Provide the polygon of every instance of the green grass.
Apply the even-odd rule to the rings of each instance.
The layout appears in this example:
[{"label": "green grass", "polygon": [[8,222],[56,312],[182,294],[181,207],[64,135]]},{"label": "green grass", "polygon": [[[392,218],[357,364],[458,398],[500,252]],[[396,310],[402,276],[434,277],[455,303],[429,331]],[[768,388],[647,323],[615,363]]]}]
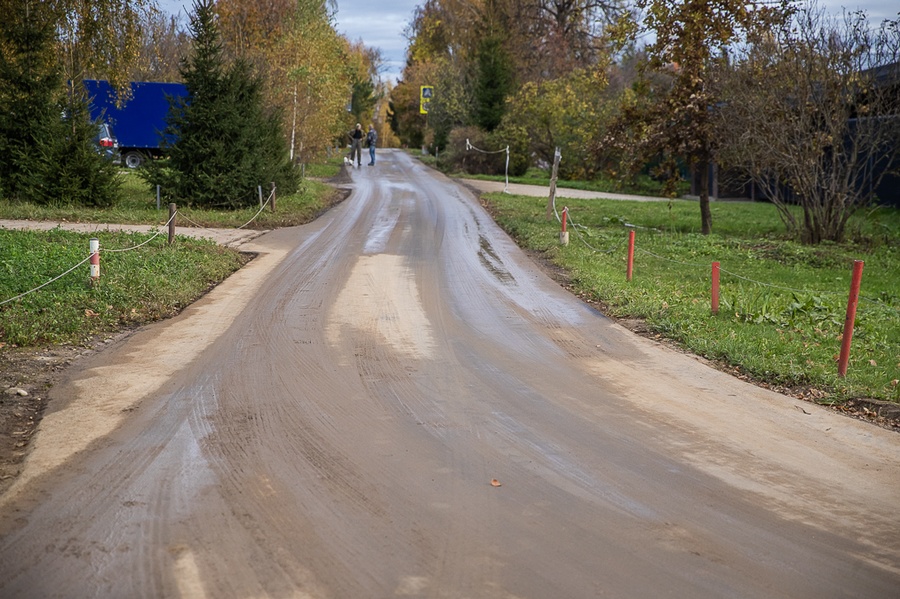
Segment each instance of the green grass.
[{"label": "green grass", "polygon": [[309,178],[330,179],[338,174],[343,163],[343,153],[339,153],[324,162],[304,164],[303,168],[305,177]]},{"label": "green grass", "polygon": [[[120,174],[121,184],[121,199],[113,207],[102,209],[75,207],[51,207],[0,200],[0,219],[17,219],[130,224],[165,224],[168,219],[168,202],[163,198],[157,211],[155,195],[134,171],[121,170]],[[241,210],[229,211],[208,210],[175,206],[184,219],[176,217],[176,225],[181,226],[200,226],[218,228],[246,227],[252,229],[268,229],[307,223],[328,206],[333,190],[327,184],[307,177],[297,193],[285,196],[276,194],[276,212],[267,207],[260,213],[258,205]],[[332,171],[338,172],[328,165],[308,168],[325,176]],[[269,190],[263,189],[264,201],[269,196]]]},{"label": "green grass", "polygon": [[[100,279],[91,283],[89,263],[81,264],[68,274],[34,292],[0,306],[0,340],[11,345],[28,346],[56,343],[88,343],[93,336],[172,316],[243,265],[248,258],[235,251],[221,247],[209,240],[198,240],[179,236],[172,245],[167,244],[167,235],[161,235],[136,250],[117,252],[111,250],[130,248],[150,240],[151,234],[104,233]],[[0,302],[44,285],[89,257],[89,235],[57,229],[49,231],[12,231],[0,229]]]},{"label": "green grass", "polygon": [[[88,343],[94,336],[172,316],[243,265],[247,258],[235,250],[223,248],[212,242],[177,235],[175,244],[167,245],[167,235],[161,235],[137,249],[118,253],[111,250],[135,247],[150,239],[152,234],[104,233],[100,280],[90,283],[89,264],[85,262],[67,275],[48,283],[89,257],[89,235],[57,229],[48,232],[0,230],[0,303],[0,341],[0,345],[33,346],[58,343],[69,344]],[[299,193],[276,198],[276,212],[258,207],[232,212],[181,208],[175,220],[179,228],[196,224],[203,227],[268,229],[307,223],[329,207],[336,197],[333,187],[306,178]],[[54,208],[0,201],[0,219],[23,219],[77,222],[163,225],[168,219],[167,203],[157,210],[155,196],[135,173],[122,170],[122,200],[110,209]],[[337,170],[329,165],[314,169],[324,177]],[[43,288],[14,301],[6,301],[46,284]]]},{"label": "green grass", "polygon": [[[646,175],[640,175],[630,182],[611,179],[603,176],[591,181],[575,181],[557,180],[557,186],[563,188],[612,193],[666,197],[663,190],[664,186],[662,182],[657,181]],[[509,177],[509,182],[513,183],[549,186],[550,182],[550,172],[544,169],[530,168],[525,175],[518,177]],[[479,180],[506,181],[504,176],[453,173],[452,176]],[[678,188],[677,193],[681,195],[687,193],[689,186],[685,183],[681,183]],[[428,162],[426,157],[422,157],[423,161]],[[432,156],[430,162],[435,162]]]},{"label": "green grass", "polygon": [[[784,386],[812,387],[827,393],[829,400],[866,397],[900,402],[900,389],[895,381],[900,378],[900,211],[884,208],[859,214],[850,223],[852,242],[807,247],[785,239],[784,230],[772,205],[761,203],[713,203],[713,235],[699,234],[699,208],[695,202],[566,201],[573,222],[585,227],[570,227],[570,245],[559,246],[559,223],[545,221],[545,200],[491,193],[488,197],[498,221],[522,246],[539,251],[571,274],[574,292],[602,304],[612,317],[644,319],[652,331],[672,339],[694,353],[721,362],[756,379]],[[866,262],[847,377],[837,377],[837,363],[854,259]],[[711,262],[721,262],[720,312],[712,316],[710,302]],[[626,282],[627,231],[636,231],[633,281]]]}]

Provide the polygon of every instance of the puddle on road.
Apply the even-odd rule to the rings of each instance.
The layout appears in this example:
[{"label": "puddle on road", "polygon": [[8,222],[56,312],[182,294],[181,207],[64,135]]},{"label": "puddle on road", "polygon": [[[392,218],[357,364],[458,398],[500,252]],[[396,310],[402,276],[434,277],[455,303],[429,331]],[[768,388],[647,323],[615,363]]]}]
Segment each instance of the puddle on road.
[{"label": "puddle on road", "polygon": [[483,265],[503,283],[516,282],[511,273],[504,267],[502,261],[486,237],[482,235],[478,237],[480,248],[478,254],[479,258]]}]

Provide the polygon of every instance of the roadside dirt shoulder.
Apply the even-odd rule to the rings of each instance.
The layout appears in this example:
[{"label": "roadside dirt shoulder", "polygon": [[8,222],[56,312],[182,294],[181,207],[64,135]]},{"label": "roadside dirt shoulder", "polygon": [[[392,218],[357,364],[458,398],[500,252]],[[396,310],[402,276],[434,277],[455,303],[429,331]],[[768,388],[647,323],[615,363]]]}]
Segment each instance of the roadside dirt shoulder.
[{"label": "roadside dirt shoulder", "polygon": [[[773,384],[767,381],[757,378],[735,366],[694,355],[673,341],[654,331],[641,319],[619,319],[609,316],[609,310],[607,306],[581,293],[573,286],[567,273],[549,260],[540,252],[523,248],[524,252],[551,278],[573,295],[577,297],[604,315],[615,320],[622,326],[637,334],[661,344],[681,353],[688,354],[704,364],[762,388],[807,402],[819,404],[829,395],[821,389],[804,386],[791,387]],[[856,398],[846,402],[830,406],[836,412],[900,433],[900,404],[865,398]],[[482,199],[480,203],[488,213],[493,214],[493,209],[490,203]],[[467,181],[463,181],[480,198],[480,188],[469,186]]]},{"label": "roadside dirt shoulder", "polygon": [[115,341],[131,334],[131,330],[114,335],[96,339],[87,346],[58,345],[49,347],[33,348],[0,347],[0,495],[6,490],[21,472],[22,465],[30,449],[30,442],[37,429],[46,408],[51,389],[71,366],[77,363],[79,359],[97,352]]},{"label": "roadside dirt shoulder", "polygon": [[[117,333],[100,336],[83,345],[59,345],[23,348],[10,346],[0,342],[0,495],[6,492],[22,472],[26,458],[33,448],[32,440],[44,415],[52,389],[66,374],[69,369],[78,367],[78,362],[121,341],[135,333],[140,328],[131,328]],[[250,244],[266,231],[259,230],[211,229],[180,228],[176,234],[212,238],[225,247],[235,247]],[[0,221],[0,227],[15,229],[32,228],[51,229],[58,226],[64,226],[85,232],[103,230],[116,225],[43,223],[34,221]],[[328,181],[335,189],[334,196],[327,206],[326,211],[344,200],[350,194],[346,186],[351,180],[344,171]]]}]

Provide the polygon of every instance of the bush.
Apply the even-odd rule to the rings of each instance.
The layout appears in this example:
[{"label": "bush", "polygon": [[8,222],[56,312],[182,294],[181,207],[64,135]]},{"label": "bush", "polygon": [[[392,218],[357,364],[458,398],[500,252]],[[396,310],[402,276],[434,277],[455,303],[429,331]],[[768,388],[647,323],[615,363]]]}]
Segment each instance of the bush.
[{"label": "bush", "polygon": [[510,151],[509,176],[521,176],[526,172],[529,165],[527,153],[527,142],[524,138],[524,133],[518,129],[510,127],[499,129],[492,133],[487,133],[476,127],[459,127],[450,132],[448,148],[442,156],[442,162],[452,171],[471,174],[504,175],[507,171],[507,158],[505,150],[508,145]]}]

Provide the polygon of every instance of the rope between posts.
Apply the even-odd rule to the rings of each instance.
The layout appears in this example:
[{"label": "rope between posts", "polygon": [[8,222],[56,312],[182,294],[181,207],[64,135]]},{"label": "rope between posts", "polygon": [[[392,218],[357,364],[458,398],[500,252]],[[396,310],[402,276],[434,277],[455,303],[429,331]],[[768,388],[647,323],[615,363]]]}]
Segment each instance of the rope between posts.
[{"label": "rope between posts", "polygon": [[[89,261],[94,254],[92,253],[85,258],[61,274],[34,288],[18,295],[0,302],[1,306],[19,299],[37,291],[66,276],[85,263]],[[135,250],[147,244],[161,234],[161,231],[157,231],[153,236],[141,243],[128,248],[114,249],[103,249],[102,252],[120,253]],[[175,216],[176,212],[163,226],[167,226]]]},{"label": "rope between posts", "polygon": [[[596,253],[611,253],[620,247],[624,242],[621,241],[611,248],[607,250],[601,250],[594,247],[586,241],[580,230],[581,229],[588,231],[587,227],[576,222],[571,216],[571,212],[567,206],[563,208],[567,213],[567,220],[575,231],[580,241],[591,250]],[[556,197],[553,196],[551,204],[553,212],[557,220],[557,222],[561,224],[561,218],[556,207]]]},{"label": "rope between posts", "polygon": [[[801,289],[769,283],[750,278],[725,269],[720,266],[719,272],[747,282],[766,287],[799,294],[828,295],[843,297],[846,292],[838,291],[825,291],[809,289]],[[696,268],[705,269],[710,265],[704,264],[684,262],[665,257],[636,246],[636,250],[661,260],[673,263]],[[859,299],[872,303],[877,304],[900,311],[900,307],[893,307],[877,299],[866,297],[860,293]]]},{"label": "rope between posts", "polygon": [[[845,293],[837,291],[822,291],[798,289],[764,282],[749,278],[720,267],[719,272],[747,282],[770,288],[801,294],[831,295],[842,297]],[[623,240],[608,250],[600,250],[594,247],[586,241],[580,230],[589,230],[586,226],[576,223],[572,217],[572,213],[566,205],[567,220],[576,233],[583,244],[595,253],[611,254],[624,244]],[[662,256],[640,247],[636,247],[635,250],[662,260],[685,266],[703,269],[707,268],[708,264],[703,264],[680,261]],[[900,308],[893,307],[878,299],[870,298],[860,294],[859,299],[872,303],[877,304],[900,311]],[[558,223],[562,222],[556,206],[556,200],[555,195],[552,199],[552,209]],[[627,227],[634,228],[634,226],[626,224]]]},{"label": "rope between posts", "polygon": [[213,229],[200,224],[194,221],[187,216],[182,213],[178,212],[181,218],[192,224],[197,228],[215,233],[216,231]]},{"label": "rope between posts", "polygon": [[273,188],[265,202],[260,208],[258,212],[248,221],[236,229],[242,229],[254,221],[262,212],[271,200],[275,193],[275,189]]},{"label": "rope between posts", "polygon": [[[45,287],[69,274],[80,266],[89,261],[93,255],[93,253],[88,256],[61,274],[46,282],[41,285],[11,298],[0,301],[1,306],[19,299],[37,291]],[[130,251],[137,249],[149,243],[158,236],[162,234],[162,230],[157,230],[152,236],[143,242],[128,248],[114,249],[103,248],[102,252],[118,253]],[[266,200],[254,216],[248,221],[236,229],[242,229],[258,218],[258,217],[270,202],[275,193],[275,189],[273,189]],[[182,214],[181,217],[199,227],[209,231],[214,231],[195,222],[186,216]],[[163,227],[168,227],[179,213],[175,211]]]},{"label": "rope between posts", "polygon": [[509,179],[508,172],[510,157],[510,152],[508,144],[505,149],[493,151],[488,151],[478,148],[470,143],[468,137],[466,140],[466,147],[467,151],[471,149],[484,154],[496,154],[504,152],[506,153],[505,171],[505,184],[504,193],[509,193]]},{"label": "rope between posts", "polygon": [[504,149],[493,151],[488,151],[480,149],[470,143],[469,139],[467,139],[466,144],[467,150],[474,150],[486,154],[495,154],[509,151],[508,150],[508,146]]},{"label": "rope between posts", "polygon": [[[108,252],[115,253],[131,251],[139,248],[147,244],[161,234],[163,232],[161,230],[157,230],[154,235],[149,238],[143,242],[137,245],[128,248],[118,249],[103,249],[104,252]],[[177,213],[177,210],[163,226],[163,227],[167,227],[172,221]]]},{"label": "rope between posts", "polygon": [[69,274],[77,268],[90,260],[94,253],[91,254],[72,267],[68,270],[43,284],[35,288],[13,297],[6,300],[0,301],[0,306],[13,301],[14,301],[39,290]]}]

